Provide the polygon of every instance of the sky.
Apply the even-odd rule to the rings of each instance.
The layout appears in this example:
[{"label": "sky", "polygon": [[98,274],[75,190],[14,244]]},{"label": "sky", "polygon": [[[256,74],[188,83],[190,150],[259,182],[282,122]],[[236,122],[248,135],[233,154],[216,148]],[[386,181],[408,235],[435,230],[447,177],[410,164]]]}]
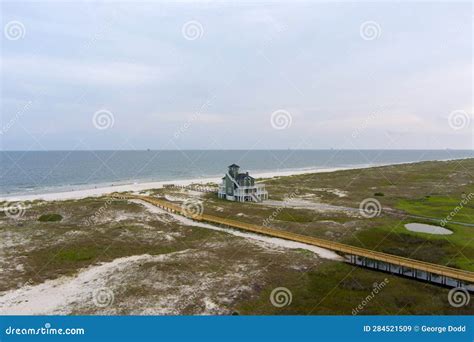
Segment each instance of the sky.
[{"label": "sky", "polygon": [[372,3],[283,2],[172,2],[20,1],[2,2],[0,149],[7,150],[169,149],[474,149],[472,58],[474,12],[470,2],[401,3],[397,2]]}]

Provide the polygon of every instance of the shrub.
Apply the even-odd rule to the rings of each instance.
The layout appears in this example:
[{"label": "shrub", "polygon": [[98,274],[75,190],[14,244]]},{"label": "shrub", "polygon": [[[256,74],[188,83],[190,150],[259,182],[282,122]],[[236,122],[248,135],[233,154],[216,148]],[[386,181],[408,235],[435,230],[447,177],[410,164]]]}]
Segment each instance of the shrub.
[{"label": "shrub", "polygon": [[313,220],[313,215],[312,213],[301,210],[291,209],[283,209],[276,215],[276,219],[281,221],[296,222],[303,223],[312,222]]},{"label": "shrub", "polygon": [[60,251],[55,257],[56,260],[68,262],[77,262],[90,260],[96,257],[98,253],[96,249],[92,248],[84,247],[71,247]]},{"label": "shrub", "polygon": [[54,214],[44,214],[39,217],[38,221],[43,222],[57,222],[62,220],[63,218],[61,215],[52,213]]}]

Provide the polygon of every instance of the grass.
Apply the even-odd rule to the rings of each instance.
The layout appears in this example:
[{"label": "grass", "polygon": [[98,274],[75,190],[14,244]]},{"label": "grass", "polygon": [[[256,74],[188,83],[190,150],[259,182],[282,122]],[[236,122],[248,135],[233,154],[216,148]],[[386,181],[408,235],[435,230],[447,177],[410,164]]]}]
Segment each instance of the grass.
[{"label": "grass", "polygon": [[64,262],[75,262],[91,260],[97,257],[98,253],[97,249],[92,247],[71,247],[71,248],[59,251],[53,258],[57,261]]},{"label": "grass", "polygon": [[326,192],[318,192],[322,202],[357,207],[361,200],[372,196],[376,193],[383,193],[384,205],[394,206],[402,199],[408,200],[439,195],[460,198],[461,194],[474,192],[474,184],[472,177],[474,170],[474,158],[461,160],[441,162],[423,162],[419,163],[367,168],[358,170],[345,170],[336,172],[299,175],[268,180],[265,183],[272,199],[273,196],[282,197],[286,194],[295,192],[297,189],[299,194],[314,193],[316,188],[330,188],[343,190],[348,193],[348,197],[338,197]]},{"label": "grass", "polygon": [[314,217],[314,215],[311,211],[307,211],[295,209],[291,209],[285,208],[278,212],[277,216],[276,214],[276,219],[281,221],[296,222],[303,223],[312,222]]},{"label": "grass", "polygon": [[371,248],[388,253],[412,258],[429,262],[436,263],[467,270],[474,271],[474,256],[473,227],[467,227],[453,224],[449,224],[445,227],[453,231],[453,235],[436,235],[409,231],[405,228],[405,224],[413,222],[432,224],[432,222],[415,219],[409,219],[399,220],[384,217],[377,220],[378,223],[377,228],[360,231],[353,238],[348,241],[351,244],[367,248]]},{"label": "grass", "polygon": [[51,213],[49,214],[45,214],[41,215],[38,219],[38,221],[43,222],[59,222],[64,218],[59,214]]},{"label": "grass", "polygon": [[463,203],[463,197],[459,196],[444,196],[438,195],[436,196],[432,196],[415,199],[405,199],[401,200],[397,203],[396,208],[400,209],[410,214],[435,218],[440,219],[444,219],[452,213],[454,214],[452,220],[454,221],[474,224],[474,200],[465,200],[466,204]]},{"label": "grass", "polygon": [[[362,199],[377,196],[383,207],[390,207],[407,214],[442,219],[452,212],[466,195],[474,191],[474,184],[471,175],[474,171],[474,159],[445,162],[431,162],[373,168],[362,170],[347,170],[338,172],[292,176],[266,181],[271,196],[281,196],[297,189],[300,194],[314,193],[319,188],[337,188],[347,192],[349,196],[340,198],[323,192],[316,193],[323,198],[321,202],[356,208]],[[474,253],[473,228],[450,223],[445,227],[453,231],[453,235],[435,235],[408,231],[404,225],[411,222],[434,224],[429,220],[399,217],[386,211],[379,217],[368,219],[357,218],[338,212],[323,213],[300,209],[285,208],[279,210],[275,220],[270,223],[273,227],[311,236],[333,239],[353,245],[374,249],[402,256],[474,271]],[[253,223],[259,222],[269,214],[253,204],[242,205],[224,201],[217,204],[226,210],[222,213],[211,211],[213,215],[235,218],[235,213],[244,212],[250,216],[238,219]],[[452,220],[474,224],[474,201],[468,201]],[[337,224],[328,225],[325,221],[331,221]]]},{"label": "grass", "polygon": [[[234,310],[240,314],[350,314],[372,291],[374,282],[380,282],[387,278],[389,283],[359,314],[473,314],[474,301],[468,306],[457,309],[450,307],[447,301],[448,289],[396,276],[332,261],[323,261],[307,250],[290,250],[276,254],[257,247],[246,240],[216,231],[164,223],[146,216],[142,206],[117,199],[106,206],[106,197],[60,202],[46,202],[28,209],[21,221],[13,221],[0,216],[0,233],[8,232],[2,236],[21,234],[25,243],[22,247],[5,248],[6,257],[16,256],[24,266],[25,272],[21,273],[13,269],[5,273],[9,277],[0,277],[0,291],[13,288],[31,277],[36,284],[63,275],[71,275],[88,266],[122,257],[146,254],[155,255],[190,249],[201,253],[195,264],[176,262],[168,265],[170,272],[199,268],[202,274],[218,273],[231,265],[239,266],[245,261],[249,263],[248,276],[241,279],[253,290],[238,297]],[[329,239],[389,253],[474,271],[474,228],[451,223],[446,225],[454,234],[441,236],[412,232],[405,229],[404,224],[411,222],[432,223],[426,220],[393,215],[383,211],[381,216],[369,220],[339,211],[321,212],[302,209],[268,207],[251,203],[237,203],[216,199],[213,194],[204,194],[205,213],[258,224],[277,211],[276,219],[271,224],[276,228]],[[283,197],[297,189],[300,194],[316,193],[322,203],[358,208],[361,199],[376,196],[383,206],[408,214],[442,219],[458,206],[463,193],[474,192],[474,159],[452,162],[425,163],[285,177],[265,181],[272,199]],[[282,286],[291,290],[293,301],[289,306],[277,308],[270,304],[269,297],[273,289]],[[474,224],[474,202],[468,202],[452,220]],[[81,223],[100,208],[110,219],[92,227],[84,227]],[[137,283],[128,285],[128,294],[133,298],[149,292],[155,297],[156,289]],[[113,214],[118,212],[139,213],[133,224],[113,221]],[[347,192],[348,197],[339,197],[327,192],[316,191],[320,188],[336,188]],[[163,233],[177,233],[170,241],[159,237]],[[67,220],[63,220],[61,215],[52,213],[67,213]],[[155,193],[162,194],[169,190],[157,189]],[[228,291],[224,283],[221,291]]]},{"label": "grass", "polygon": [[[402,315],[419,314],[423,315],[444,314],[472,314],[474,307],[474,303],[458,309],[450,306],[447,299],[449,289],[401,277],[357,267],[337,262],[327,262],[321,267],[299,275],[291,274],[281,274],[278,279],[272,279],[271,285],[263,289],[257,297],[240,303],[237,309],[240,314],[291,315],[392,315]],[[292,300],[289,305],[279,308],[272,305],[270,301],[271,291],[277,287],[285,287],[292,293]],[[371,300],[367,301],[367,297],[372,293],[375,284],[386,284]],[[359,305],[363,305],[361,310],[355,310]]]},{"label": "grass", "polygon": [[[318,193],[322,202],[356,208],[363,199],[373,196],[377,196],[383,207],[390,207],[407,214],[438,219],[443,219],[455,211],[452,221],[474,223],[474,199],[468,195],[474,192],[474,182],[472,178],[474,171],[474,159],[444,162],[428,162],[372,168],[360,170],[346,170],[338,172],[291,176],[265,182],[270,193],[280,195],[297,188],[299,193],[315,193],[312,189],[323,188],[337,188],[347,192],[347,197],[335,198],[323,192]],[[371,219],[349,218],[333,213],[328,217],[317,217],[323,215],[315,213],[313,221],[306,225],[302,232],[300,222],[288,220],[284,224],[280,223],[281,228],[309,235],[326,237],[320,233],[327,231],[317,222],[323,219],[343,223],[347,234],[330,235],[337,240],[353,245],[379,250],[389,253],[474,271],[474,252],[473,227],[467,227],[450,222],[445,227],[453,231],[453,235],[435,235],[408,231],[403,225],[412,222],[434,224],[429,220],[402,217],[393,215],[384,211],[381,216]],[[301,210],[291,214],[297,218],[298,212],[306,214]],[[464,204],[460,207],[461,200],[470,198]]]}]

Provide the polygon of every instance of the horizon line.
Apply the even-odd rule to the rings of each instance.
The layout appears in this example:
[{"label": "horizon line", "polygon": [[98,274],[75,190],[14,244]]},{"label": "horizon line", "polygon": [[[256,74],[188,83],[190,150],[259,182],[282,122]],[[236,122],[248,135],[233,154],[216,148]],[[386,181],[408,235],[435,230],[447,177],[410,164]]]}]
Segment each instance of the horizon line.
[{"label": "horizon line", "polygon": [[292,149],[294,148],[280,149],[275,149],[61,149],[39,150],[23,150],[19,149],[5,150],[0,149],[0,152],[94,152],[98,151],[109,152],[125,151],[136,152],[168,151],[232,151],[470,151],[474,152],[474,149],[464,149],[448,148],[428,149],[410,148],[402,149],[387,149],[365,148],[356,149],[352,148],[326,148],[304,149]]}]

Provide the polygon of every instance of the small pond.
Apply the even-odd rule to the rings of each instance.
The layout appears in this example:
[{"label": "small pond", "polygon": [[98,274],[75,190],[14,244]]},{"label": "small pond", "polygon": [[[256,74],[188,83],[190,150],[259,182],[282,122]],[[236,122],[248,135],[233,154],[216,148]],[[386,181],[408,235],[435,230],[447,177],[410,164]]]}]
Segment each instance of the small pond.
[{"label": "small pond", "polygon": [[439,226],[432,225],[419,223],[410,223],[405,225],[405,228],[410,231],[417,232],[432,234],[439,235],[449,235],[453,233],[452,231]]}]

